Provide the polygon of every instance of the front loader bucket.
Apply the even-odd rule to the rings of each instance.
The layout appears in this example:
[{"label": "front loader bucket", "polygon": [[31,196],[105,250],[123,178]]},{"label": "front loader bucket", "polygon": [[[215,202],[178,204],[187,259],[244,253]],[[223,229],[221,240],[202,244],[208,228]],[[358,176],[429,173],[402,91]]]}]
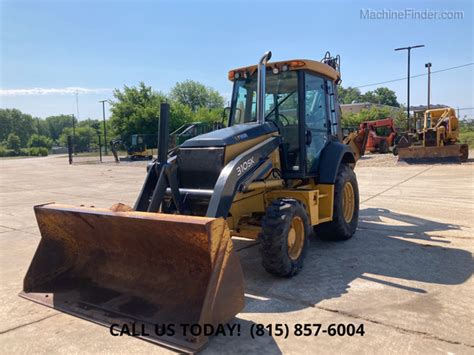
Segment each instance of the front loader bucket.
[{"label": "front loader bucket", "polygon": [[449,158],[458,159],[462,162],[467,161],[468,155],[468,146],[465,144],[452,144],[454,145],[437,146],[433,147],[413,146],[398,149],[398,153],[399,159],[403,160],[418,159],[426,159]]},{"label": "front loader bucket", "polygon": [[244,290],[241,266],[233,247],[226,222],[222,219],[139,212],[114,212],[104,209],[49,204],[34,207],[42,238],[24,281],[24,289],[19,295],[31,300],[106,326],[115,325],[115,330],[120,332],[124,324],[138,336],[183,351],[195,352],[202,348],[208,340],[205,335],[197,335],[199,327],[195,326],[193,336],[185,325],[215,326],[230,321],[244,307]]}]

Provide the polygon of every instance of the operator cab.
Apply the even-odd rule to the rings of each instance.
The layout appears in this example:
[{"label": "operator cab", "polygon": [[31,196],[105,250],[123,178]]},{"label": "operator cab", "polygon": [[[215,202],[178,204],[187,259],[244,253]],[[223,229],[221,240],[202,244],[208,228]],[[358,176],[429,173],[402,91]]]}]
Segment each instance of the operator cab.
[{"label": "operator cab", "polygon": [[[339,123],[340,116],[335,87],[340,80],[339,71],[339,60],[326,55],[324,63],[308,60],[296,60],[266,64],[266,72],[264,107],[264,118],[266,123],[271,122],[276,126],[282,138],[281,155],[283,173],[286,178],[313,176],[317,174],[320,155],[323,149],[330,140],[342,140],[342,132]],[[257,89],[258,79],[256,66],[252,66],[229,71],[229,77],[234,83],[228,127],[253,124],[257,122]]]}]

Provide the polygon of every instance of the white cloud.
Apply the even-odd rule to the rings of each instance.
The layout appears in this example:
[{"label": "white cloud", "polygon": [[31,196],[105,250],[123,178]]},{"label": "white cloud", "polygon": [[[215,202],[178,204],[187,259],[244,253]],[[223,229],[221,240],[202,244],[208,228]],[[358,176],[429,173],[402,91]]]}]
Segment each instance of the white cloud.
[{"label": "white cloud", "polygon": [[106,92],[110,92],[114,89],[106,88],[93,88],[71,87],[66,87],[64,88],[38,88],[16,89],[0,89],[0,96],[15,96],[38,95],[69,95],[78,93],[79,94],[98,94]]}]

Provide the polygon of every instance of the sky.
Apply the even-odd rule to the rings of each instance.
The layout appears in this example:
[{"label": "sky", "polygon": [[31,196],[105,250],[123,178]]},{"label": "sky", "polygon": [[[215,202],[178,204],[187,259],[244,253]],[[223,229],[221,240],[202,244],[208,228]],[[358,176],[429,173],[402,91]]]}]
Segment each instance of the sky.
[{"label": "sky", "polygon": [[[341,55],[342,86],[359,86],[407,77],[407,51],[396,52],[393,48],[422,44],[426,47],[412,50],[411,75],[426,73],[425,63],[432,62],[432,71],[473,63],[473,1],[289,1],[268,0],[240,1],[115,1],[110,0],[44,1],[0,0],[1,44],[0,108],[15,108],[38,117],[79,112],[79,119],[102,118],[102,108],[98,101],[113,98],[113,89],[136,85],[141,81],[166,94],[178,82],[188,79],[196,80],[216,89],[227,98],[233,89],[226,76],[229,69],[254,64],[267,49],[273,52],[272,61],[299,58],[320,60],[326,51]],[[461,117],[474,117],[473,79],[474,65],[468,65],[461,68],[432,74],[431,102],[460,108]],[[403,11],[426,11],[417,18],[393,19],[367,19],[362,16],[367,10],[388,12]],[[427,103],[427,76],[412,78],[411,105],[419,105]],[[407,103],[406,80],[381,84],[395,91],[401,103]],[[459,11],[462,19],[420,19],[427,10],[436,16],[452,16],[445,11]],[[375,89],[376,85],[361,88],[362,92]]]}]

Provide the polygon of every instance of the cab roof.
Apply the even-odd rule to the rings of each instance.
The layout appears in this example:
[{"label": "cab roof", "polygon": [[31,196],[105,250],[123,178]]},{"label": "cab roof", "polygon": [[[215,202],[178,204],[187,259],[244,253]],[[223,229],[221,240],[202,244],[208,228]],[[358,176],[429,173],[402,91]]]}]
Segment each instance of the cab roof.
[{"label": "cab roof", "polygon": [[[293,59],[291,60],[282,61],[276,62],[270,62],[266,64],[267,68],[271,68],[272,71],[275,67],[276,68],[281,71],[284,66],[288,66],[288,70],[300,70],[304,69],[315,73],[323,75],[337,82],[340,80],[340,73],[330,66],[321,62],[312,60],[304,59]],[[228,74],[229,81],[235,81],[235,74],[238,73],[242,76],[246,73],[250,76],[254,74],[257,69],[257,65],[251,65],[253,66],[242,67],[231,70]]]}]

